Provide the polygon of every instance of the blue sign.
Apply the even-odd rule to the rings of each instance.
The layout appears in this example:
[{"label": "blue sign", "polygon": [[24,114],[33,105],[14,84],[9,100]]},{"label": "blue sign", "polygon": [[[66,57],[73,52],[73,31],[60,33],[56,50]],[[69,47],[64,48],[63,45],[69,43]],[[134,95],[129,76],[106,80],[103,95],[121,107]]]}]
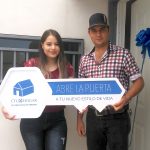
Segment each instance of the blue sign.
[{"label": "blue sign", "polygon": [[121,94],[122,90],[118,85],[118,83],[117,82],[113,80],[108,80],[110,81],[77,81],[55,82],[48,82],[48,83],[52,90],[52,95],[84,95],[107,94]]}]

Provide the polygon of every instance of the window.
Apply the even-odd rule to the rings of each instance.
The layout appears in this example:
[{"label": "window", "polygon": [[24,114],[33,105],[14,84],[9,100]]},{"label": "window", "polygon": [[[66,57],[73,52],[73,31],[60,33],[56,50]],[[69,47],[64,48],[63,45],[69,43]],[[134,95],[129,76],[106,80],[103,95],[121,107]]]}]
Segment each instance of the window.
[{"label": "window", "polygon": [[[38,50],[40,38],[39,36],[30,36],[12,35],[0,34],[0,81],[1,81],[9,68],[14,67],[19,67],[23,66],[23,62],[28,59],[32,57],[38,56]],[[63,45],[67,58],[69,61],[73,66],[75,70],[75,77],[77,77],[78,67],[79,62],[80,58],[83,53],[84,46],[84,42],[83,39],[75,39],[63,38]]]}]

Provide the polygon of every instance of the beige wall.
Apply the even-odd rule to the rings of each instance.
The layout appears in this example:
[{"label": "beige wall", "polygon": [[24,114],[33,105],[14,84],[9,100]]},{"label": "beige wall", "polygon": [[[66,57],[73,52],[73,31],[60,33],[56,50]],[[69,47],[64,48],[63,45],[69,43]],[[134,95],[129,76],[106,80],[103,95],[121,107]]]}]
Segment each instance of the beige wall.
[{"label": "beige wall", "polygon": [[[148,54],[146,54],[146,57],[143,69],[143,74],[142,72],[145,82],[145,86],[143,90],[139,95],[139,98],[137,110],[135,122],[134,131],[133,137],[131,150],[149,150],[150,148],[150,141],[149,143],[150,135],[150,129],[149,131],[150,123],[150,116],[149,118],[150,110],[149,108],[150,104],[149,96],[150,88],[150,82],[149,78],[150,74],[150,60],[148,56]],[[137,34],[140,30],[148,28],[150,28],[150,21],[149,17],[150,15],[150,11],[149,7],[150,5],[150,1],[148,0],[138,0],[134,2],[132,6],[131,23],[131,51],[135,57],[135,58],[137,62],[141,69],[143,58],[141,54],[141,49],[143,48],[135,46],[135,38]]]},{"label": "beige wall", "polygon": [[[129,150],[149,150],[150,148],[150,141],[149,143],[150,135],[150,129],[149,131],[150,123],[150,116],[149,118],[150,108],[149,110],[150,103],[149,96],[150,82],[149,78],[150,74],[150,60],[149,58],[147,53],[144,65],[142,74],[144,78],[145,82],[145,84],[144,88],[140,94],[138,96],[138,100],[137,102],[137,97],[134,97],[130,103],[130,107],[132,110],[131,116],[131,120],[133,131],[133,135],[131,136],[132,132],[130,132],[129,142],[131,142],[131,145],[129,145]],[[150,5],[150,1],[148,0],[137,0],[132,4],[131,17],[131,41],[130,39],[131,46],[130,48],[131,52],[135,58],[138,65],[141,69],[143,58],[141,52],[142,48],[136,46],[136,41],[135,43],[136,36],[139,31],[143,29],[150,28],[150,21],[149,17],[150,15],[150,11],[149,7]],[[127,1],[121,0],[119,1],[118,14],[117,25],[118,29],[117,36],[117,44],[121,46],[125,45],[124,44],[124,25],[125,27],[124,17],[126,13],[125,10],[125,6]],[[133,129],[133,124],[134,114],[135,116],[134,128]],[[135,108],[136,110],[136,115],[135,112]]]},{"label": "beige wall", "polygon": [[[88,19],[91,14],[97,12],[102,12],[107,14],[107,4],[108,0],[53,0],[55,1],[49,0],[0,0],[1,3],[0,8],[0,21],[1,19],[0,28],[0,33],[8,34],[31,35],[40,36],[43,32],[45,30],[49,28],[53,28],[57,30],[63,38],[81,38],[85,40],[85,44],[86,54],[92,47],[92,45],[89,38],[87,33],[88,23]],[[0,112],[0,150],[24,150],[25,148],[20,135],[19,126],[19,120],[14,121],[10,121],[3,118],[2,114]],[[85,138],[81,138],[77,136],[76,129],[76,109],[69,105],[66,109],[66,114],[68,125],[68,135],[67,150],[86,150]]]}]

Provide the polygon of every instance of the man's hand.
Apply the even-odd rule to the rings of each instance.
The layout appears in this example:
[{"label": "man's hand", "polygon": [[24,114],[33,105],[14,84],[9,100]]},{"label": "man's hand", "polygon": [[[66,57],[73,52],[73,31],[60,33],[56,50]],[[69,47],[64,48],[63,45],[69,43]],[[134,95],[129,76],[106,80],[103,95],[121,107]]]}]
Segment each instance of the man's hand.
[{"label": "man's hand", "polygon": [[77,131],[80,137],[81,136],[85,136],[86,132],[85,130],[85,126],[83,121],[83,117],[84,113],[87,109],[88,108],[85,109],[81,112],[77,111]]},{"label": "man's hand", "polygon": [[117,111],[121,110],[128,102],[130,100],[125,96],[123,96],[119,102],[113,105],[114,110]]},{"label": "man's hand", "polygon": [[135,96],[142,90],[144,86],[144,82],[143,77],[139,77],[139,78],[133,81],[133,83],[130,88],[127,92],[121,99],[119,102],[113,105],[114,109],[117,111],[121,109],[128,103],[129,103],[130,100]]},{"label": "man's hand", "polygon": [[78,119],[77,122],[77,131],[80,137],[81,136],[85,136],[86,132],[85,131],[85,127],[84,123],[82,119]]}]

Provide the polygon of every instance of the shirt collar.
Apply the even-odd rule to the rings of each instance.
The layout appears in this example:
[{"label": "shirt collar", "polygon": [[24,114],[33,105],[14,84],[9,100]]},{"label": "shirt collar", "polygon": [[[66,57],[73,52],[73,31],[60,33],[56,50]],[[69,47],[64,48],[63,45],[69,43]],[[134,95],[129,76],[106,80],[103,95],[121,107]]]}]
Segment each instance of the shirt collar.
[{"label": "shirt collar", "polygon": [[[109,43],[107,51],[105,54],[107,53],[107,54],[111,52],[109,51],[114,51],[115,49],[112,43],[109,41]],[[95,47],[93,47],[93,48],[88,55],[93,57],[94,56],[93,52],[95,52]]]}]

